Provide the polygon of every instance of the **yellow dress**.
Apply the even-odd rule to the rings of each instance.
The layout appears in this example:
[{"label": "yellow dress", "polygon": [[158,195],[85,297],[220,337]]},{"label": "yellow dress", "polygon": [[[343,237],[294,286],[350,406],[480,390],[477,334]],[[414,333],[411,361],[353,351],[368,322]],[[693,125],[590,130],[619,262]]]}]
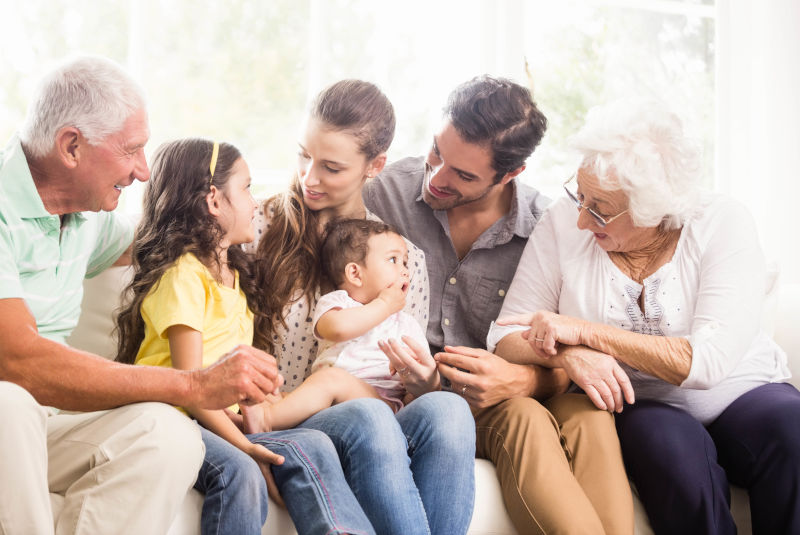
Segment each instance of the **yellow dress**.
[{"label": "yellow dress", "polygon": [[176,325],[184,325],[202,333],[202,367],[209,366],[237,345],[242,344],[252,345],[253,336],[253,314],[248,307],[245,295],[239,285],[238,271],[235,276],[233,289],[218,283],[207,268],[191,253],[186,253],[167,269],[142,302],[141,313],[145,326],[145,334],[135,360],[135,364],[172,367],[167,328]]}]

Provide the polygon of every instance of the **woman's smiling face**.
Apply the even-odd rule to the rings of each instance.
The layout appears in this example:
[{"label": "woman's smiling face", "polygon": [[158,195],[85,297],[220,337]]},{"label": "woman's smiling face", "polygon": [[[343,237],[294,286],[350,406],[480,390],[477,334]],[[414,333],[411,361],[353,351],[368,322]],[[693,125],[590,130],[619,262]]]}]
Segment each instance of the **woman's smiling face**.
[{"label": "woman's smiling face", "polygon": [[329,211],[331,216],[348,216],[363,206],[361,199],[361,189],[368,175],[373,176],[374,160],[370,163],[361,151],[356,137],[345,131],[337,131],[316,119],[309,119],[299,141],[298,160],[297,169],[305,204],[313,211]]}]

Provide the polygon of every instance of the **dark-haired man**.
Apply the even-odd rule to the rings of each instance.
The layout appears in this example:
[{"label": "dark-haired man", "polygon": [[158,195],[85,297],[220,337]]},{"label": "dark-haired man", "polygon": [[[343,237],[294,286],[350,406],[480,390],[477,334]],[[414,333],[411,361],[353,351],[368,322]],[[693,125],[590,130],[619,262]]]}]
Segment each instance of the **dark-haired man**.
[{"label": "dark-haired man", "polygon": [[428,156],[403,159],[391,165],[364,187],[366,207],[401,232],[426,253],[430,284],[430,310],[427,338],[439,364],[440,375],[472,405],[476,422],[477,455],[494,461],[509,515],[520,533],[632,533],[632,503],[611,415],[595,409],[586,396],[562,395],[570,381],[562,371],[512,363],[484,349],[490,325],[497,317],[525,244],[549,200],[517,179],[546,130],[546,118],[536,106],[528,89],[507,79],[480,76],[459,86],[449,96],[440,130],[434,135]]}]

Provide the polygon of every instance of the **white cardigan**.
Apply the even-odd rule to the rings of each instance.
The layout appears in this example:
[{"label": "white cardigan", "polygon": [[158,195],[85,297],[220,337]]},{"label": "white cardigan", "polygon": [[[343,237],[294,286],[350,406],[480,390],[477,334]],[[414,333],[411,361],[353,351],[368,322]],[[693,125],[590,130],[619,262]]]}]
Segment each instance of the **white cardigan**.
[{"label": "white cardigan", "polygon": [[[638,399],[655,399],[683,409],[705,424],[709,423],[740,395],[761,384],[784,381],[790,377],[785,353],[759,328],[765,286],[765,264],[752,218],[744,206],[726,197],[710,196],[703,199],[694,215],[684,225],[673,258],[640,284],[623,274],[594,240],[592,233],[577,228],[577,212],[573,203],[564,198],[553,203],[538,223],[527,244],[501,310],[500,317],[543,309],[644,334],[688,338],[692,348],[692,361],[689,377],[678,387],[625,365]],[[504,335],[523,329],[519,326],[504,327],[492,325],[486,344],[492,350]],[[643,290],[645,294],[644,315],[637,302]]]}]

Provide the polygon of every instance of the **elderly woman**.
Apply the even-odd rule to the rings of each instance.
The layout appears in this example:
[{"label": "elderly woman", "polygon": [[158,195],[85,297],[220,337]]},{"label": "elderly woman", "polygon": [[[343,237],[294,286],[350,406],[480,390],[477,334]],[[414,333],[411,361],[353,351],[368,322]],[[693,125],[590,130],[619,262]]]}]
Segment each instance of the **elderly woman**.
[{"label": "elderly woman", "polygon": [[566,197],[555,202],[537,225],[527,245],[500,314],[501,318],[489,333],[489,348],[514,349],[519,360],[563,369],[600,409],[616,411],[616,424],[629,477],[633,480],[656,533],[736,533],[729,506],[729,481],[749,490],[754,533],[800,533],[800,392],[784,381],[789,377],[785,354],[759,327],[765,288],[765,264],[752,219],[744,206],[720,195],[700,194],[697,155],[684,136],[680,120],[653,102],[628,100],[593,110],[572,144],[584,157],[576,174],[565,183]]}]

